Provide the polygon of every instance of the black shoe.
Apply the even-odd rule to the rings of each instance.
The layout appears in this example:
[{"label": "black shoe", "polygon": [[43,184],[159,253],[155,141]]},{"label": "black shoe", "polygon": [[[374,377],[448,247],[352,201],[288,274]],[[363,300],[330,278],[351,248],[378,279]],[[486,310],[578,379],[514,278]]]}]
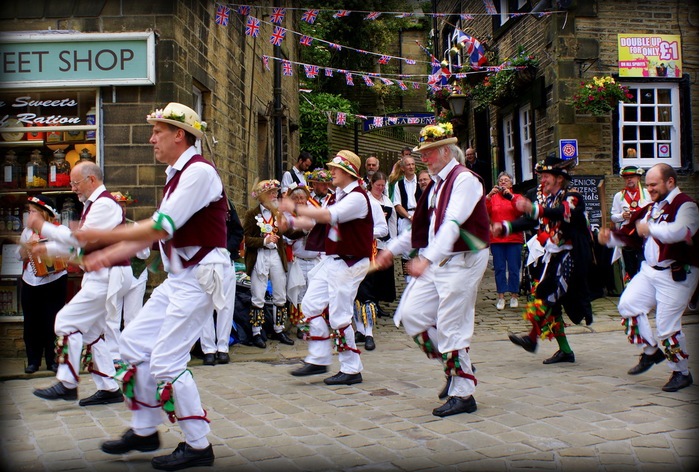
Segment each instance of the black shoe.
[{"label": "black shoe", "polygon": [[373,336],[366,336],[365,341],[365,349],[368,351],[375,350],[376,346]]},{"label": "black shoe", "polygon": [[230,358],[228,353],[224,352],[217,352],[216,357],[216,362],[219,364],[227,364],[230,362]]},{"label": "black shoe", "polygon": [[537,342],[531,340],[530,336],[518,336],[512,333],[508,333],[509,340],[513,343],[523,348],[528,352],[532,353],[536,351],[538,346]]},{"label": "black shoe", "polygon": [[252,341],[252,345],[253,345],[259,348],[264,349],[266,348],[266,344],[264,340],[261,335],[262,334],[258,334],[253,336]]},{"label": "black shoe", "polygon": [[364,343],[366,339],[365,335],[359,332],[355,332],[355,343]]},{"label": "black shoe", "polygon": [[340,372],[328,378],[324,379],[324,383],[328,385],[339,385],[343,384],[346,385],[350,385],[360,383],[363,381],[361,373],[351,374],[347,374]]},{"label": "black shoe", "polygon": [[77,400],[77,387],[71,389],[67,388],[59,381],[53,386],[43,389],[34,389],[33,394],[38,397],[49,400],[55,400],[62,399],[68,401],[72,401]]},{"label": "black shoe", "polygon": [[54,363],[51,363],[47,368],[47,370],[51,371],[55,373],[57,373],[58,368],[58,364]]},{"label": "black shoe", "polygon": [[202,466],[209,466],[213,465],[215,459],[211,443],[204,449],[195,449],[183,442],[181,442],[171,454],[162,456],[152,457],[151,464],[153,468],[161,470],[166,470],[170,471],[183,469],[191,467]]},{"label": "black shoe", "polygon": [[573,352],[568,353],[564,353],[563,351],[559,350],[554,353],[553,356],[543,361],[543,364],[552,364],[557,363],[564,362],[575,363],[575,357]]},{"label": "black shoe", "polygon": [[203,355],[203,365],[208,365],[212,366],[216,364],[216,360],[215,355],[214,353],[208,353]]},{"label": "black shoe", "polygon": [[278,332],[274,332],[271,336],[271,339],[278,340],[280,343],[288,345],[294,345],[294,340],[290,339],[286,333],[282,331],[283,332],[276,333]]},{"label": "black shoe", "polygon": [[24,371],[27,374],[32,374],[38,371],[39,367],[38,365],[34,364],[28,364]]},{"label": "black shoe", "polygon": [[689,386],[693,384],[693,379],[691,373],[684,375],[678,371],[674,371],[671,377],[667,383],[662,387],[662,390],[668,392],[674,392]]},{"label": "black shoe", "polygon": [[327,372],[327,366],[322,365],[318,365],[304,362],[303,366],[291,372],[291,375],[296,376],[306,376],[325,373]]},{"label": "black shoe", "polygon": [[440,392],[437,397],[441,400],[444,399],[448,397],[448,391],[450,387],[452,379],[452,376],[447,376],[446,383],[444,387]]},{"label": "black shoe", "polygon": [[435,416],[444,417],[464,412],[469,413],[475,412],[477,409],[477,405],[475,400],[472,395],[465,397],[452,396],[448,399],[445,404],[433,410],[432,414]]},{"label": "black shoe", "polygon": [[160,448],[160,444],[158,432],[156,432],[148,436],[137,436],[131,428],[124,433],[120,439],[107,441],[101,445],[101,450],[106,453],[111,454],[124,454],[134,450],[142,452],[148,452],[156,450]]},{"label": "black shoe", "polygon": [[639,360],[638,364],[630,369],[626,374],[633,375],[637,375],[643,373],[647,371],[655,364],[661,363],[666,358],[664,353],[661,349],[657,349],[653,354],[649,355],[642,353]]},{"label": "black shoe", "polygon": [[122,392],[118,389],[116,391],[98,390],[94,394],[89,397],[80,400],[79,403],[80,406],[87,406],[104,404],[119,403],[123,402],[124,400]]},{"label": "black shoe", "polygon": [[303,340],[304,338],[304,332],[299,328],[297,328],[297,330],[296,335],[299,340]]}]

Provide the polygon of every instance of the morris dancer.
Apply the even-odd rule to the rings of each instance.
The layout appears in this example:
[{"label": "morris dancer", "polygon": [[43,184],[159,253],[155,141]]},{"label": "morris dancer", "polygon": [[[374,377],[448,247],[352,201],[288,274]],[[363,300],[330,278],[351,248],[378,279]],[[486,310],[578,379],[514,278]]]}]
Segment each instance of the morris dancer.
[{"label": "morris dancer", "polygon": [[[292,372],[293,376],[305,376],[324,373],[332,362],[332,348],[333,340],[339,354],[340,372],[324,380],[327,385],[345,384],[349,385],[362,382],[362,366],[355,340],[355,334],[351,324],[353,313],[353,303],[359,285],[369,269],[374,225],[369,198],[358,182],[361,178],[359,174],[360,158],[351,151],[341,150],[328,165],[337,191],[335,204],[326,208],[316,208],[309,206],[297,206],[289,198],[281,201],[280,210],[294,213],[299,216],[290,222],[294,227],[309,229],[316,222],[330,225],[325,242],[326,256],[316,268],[302,302],[303,312],[309,322],[309,353],[305,360],[304,366]],[[328,306],[328,322],[321,315]]]},{"label": "morris dancer", "polygon": [[[469,353],[474,324],[475,306],[478,288],[486,268],[488,259],[489,226],[482,182],[478,176],[459,163],[464,157],[450,124],[428,125],[420,131],[420,144],[413,150],[419,152],[433,179],[418,201],[412,220],[412,226],[388,243],[387,248],[379,253],[376,264],[381,268],[390,267],[395,255],[418,249],[418,256],[409,261],[408,270],[412,280],[404,292],[395,315],[396,326],[402,322],[407,334],[412,337],[429,358],[441,359],[448,383],[439,398],[449,397],[443,405],[433,410],[433,415],[443,417],[464,412],[472,413],[478,408],[473,396],[476,384]],[[462,232],[474,236],[470,245],[461,236]]]},{"label": "morris dancer", "polygon": [[[647,371],[655,364],[666,360],[673,373],[668,382],[662,387],[662,391],[673,392],[692,385],[693,380],[689,370],[686,337],[682,331],[682,315],[699,281],[699,213],[696,202],[677,188],[677,172],[667,164],[657,164],[646,173],[646,185],[653,202],[631,215],[629,223],[611,233],[605,229],[600,232],[599,242],[611,246],[623,244],[631,247],[642,248],[645,258],[640,270],[632,279],[620,297],[618,308],[630,342],[642,345],[643,350],[638,364],[628,371],[628,375],[637,375]],[[656,332],[655,336],[648,319],[648,313],[655,307]]]},{"label": "morris dancer", "polygon": [[102,450],[110,454],[123,454],[133,450],[153,451],[161,447],[157,427],[163,420],[164,410],[172,423],[178,420],[185,438],[171,454],[152,458],[151,463],[155,469],[175,470],[196,466],[211,466],[214,461],[213,449],[207,438],[210,427],[191,371],[187,368],[191,348],[200,336],[214,309],[221,310],[225,305],[224,280],[233,277],[226,237],[227,202],[220,177],[214,166],[197,153],[196,140],[202,137],[206,126],[195,111],[179,103],[172,103],[146,117],[153,126],[151,138],[157,161],[168,164],[166,170],[167,178],[161,203],[151,219],[143,220],[136,225],[110,231],[87,231],[75,233],[83,242],[96,240],[112,246],[88,256],[85,261],[88,269],[93,270],[109,264],[115,259],[131,255],[155,241],[160,241],[161,258],[168,275],[164,282],[156,288],[137,316],[124,330],[120,339],[120,355],[129,367],[121,372],[132,411],[131,427],[121,438],[103,443]]}]

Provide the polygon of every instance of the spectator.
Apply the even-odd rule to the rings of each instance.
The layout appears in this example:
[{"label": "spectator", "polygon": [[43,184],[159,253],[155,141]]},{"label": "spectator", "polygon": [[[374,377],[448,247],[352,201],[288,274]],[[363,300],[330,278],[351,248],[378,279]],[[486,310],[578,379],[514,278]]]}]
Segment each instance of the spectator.
[{"label": "spectator", "polygon": [[421,190],[424,191],[425,189],[429,184],[431,180],[431,178],[427,169],[422,169],[424,170],[419,171],[417,175],[418,177],[418,184]]},{"label": "spectator", "polygon": [[[491,235],[491,251],[493,258],[493,262],[498,299],[496,307],[499,311],[505,308],[505,293],[510,292],[510,308],[518,308],[519,276],[522,247],[524,240],[522,232],[515,232],[506,236],[499,236]],[[515,198],[520,196],[512,193],[512,178],[507,172],[501,172],[498,176],[498,185],[493,187],[486,197],[486,204],[491,223],[501,223],[505,221],[511,221],[518,218],[523,214],[514,205]]]},{"label": "spectator", "polygon": [[295,183],[298,185],[306,185],[305,172],[312,166],[313,159],[310,153],[306,151],[302,151],[299,156],[296,163],[291,170],[285,172],[282,177],[281,186],[281,191],[283,195],[285,195],[291,183]]}]

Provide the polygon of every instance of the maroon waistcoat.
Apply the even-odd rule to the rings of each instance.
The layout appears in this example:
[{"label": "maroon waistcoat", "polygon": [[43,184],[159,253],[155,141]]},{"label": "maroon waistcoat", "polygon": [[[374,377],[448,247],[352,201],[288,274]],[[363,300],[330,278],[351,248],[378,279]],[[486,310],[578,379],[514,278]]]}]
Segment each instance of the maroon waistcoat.
[{"label": "maroon waistcoat", "polygon": [[[177,228],[172,238],[164,243],[166,252],[170,258],[173,248],[179,248],[193,246],[198,246],[202,248],[190,259],[182,262],[182,266],[186,268],[198,263],[210,252],[216,248],[226,248],[227,236],[226,221],[228,214],[227,204],[224,190],[220,199],[209,204],[192,215],[189,219],[181,228]],[[176,188],[182,175],[190,165],[196,162],[202,162],[214,166],[197,153],[167,182],[163,190],[164,197],[173,192]]]},{"label": "maroon waistcoat", "polygon": [[373,233],[373,217],[370,203],[367,195],[360,185],[351,190],[362,194],[366,202],[367,208],[367,213],[364,218],[351,220],[337,225],[340,238],[338,241],[333,241],[327,236],[325,242],[325,252],[329,255],[337,255],[345,258],[349,265],[349,260],[358,260],[366,257],[370,257],[372,253]]},{"label": "maroon waistcoat", "polygon": [[[691,237],[691,243],[684,241],[671,244],[666,244],[661,242],[654,238],[659,247],[659,261],[670,260],[674,260],[681,265],[688,264],[699,268],[699,230]],[[625,244],[632,247],[641,248],[643,243],[643,238],[639,237],[635,229],[635,221],[645,218],[645,216],[651,209],[654,203],[650,203],[641,209],[633,213],[628,223],[623,226],[619,229],[613,231]],[[679,193],[674,199],[663,208],[663,211],[658,221],[674,222],[681,205],[688,202],[694,202],[694,200],[685,193]]]},{"label": "maroon waistcoat", "polygon": [[[430,216],[428,197],[432,188],[436,184],[432,181],[422,194],[413,216],[411,241],[413,248],[422,248],[427,247],[429,234]],[[474,208],[468,219],[459,228],[481,239],[488,247],[490,240],[489,218],[484,194]],[[433,211],[437,212],[435,223],[435,235],[443,222],[445,213],[452,194],[453,186],[457,176],[463,172],[470,172],[481,181],[478,175],[458,163],[449,173],[443,183],[439,199]],[[462,252],[471,250],[466,243],[460,236],[453,245],[452,252]],[[459,196],[456,198],[463,198],[466,196]]]},{"label": "maroon waistcoat", "polygon": [[[101,198],[108,198],[112,200],[118,204],[117,200],[114,197],[109,191],[105,190],[100,194],[98,195],[95,201]],[[86,218],[92,208],[93,201],[85,210],[81,216],[80,221],[80,228],[84,223]],[[114,263],[113,266],[129,266],[131,262],[127,259]],[[125,210],[121,208],[122,216],[122,220],[121,222],[122,226],[126,222],[125,215]],[[95,247],[85,251],[85,255],[90,253],[101,248]]]}]

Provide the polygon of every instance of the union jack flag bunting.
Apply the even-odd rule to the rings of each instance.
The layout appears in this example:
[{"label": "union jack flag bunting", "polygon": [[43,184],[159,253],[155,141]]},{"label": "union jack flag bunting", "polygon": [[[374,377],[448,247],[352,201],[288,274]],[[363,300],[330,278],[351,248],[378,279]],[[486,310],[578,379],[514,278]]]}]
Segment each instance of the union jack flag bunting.
[{"label": "union jack flag bunting", "polygon": [[368,120],[368,117],[364,115],[356,115],[358,118],[366,120],[367,118]]},{"label": "union jack flag bunting", "polygon": [[381,64],[386,64],[390,61],[391,57],[391,56],[386,55],[382,55],[379,60],[378,63]]},{"label": "union jack flag bunting", "polygon": [[274,8],[272,13],[270,17],[270,21],[273,23],[280,24],[283,22],[285,16],[286,10],[285,8]]},{"label": "union jack flag bunting", "polygon": [[262,56],[263,66],[268,70],[270,70],[269,63],[269,57],[265,55]]},{"label": "union jack flag bunting", "polygon": [[468,14],[461,14],[460,16],[462,20],[472,20],[475,18],[472,15]]},{"label": "union jack flag bunting", "polygon": [[376,127],[382,127],[383,125],[384,120],[383,117],[374,117],[373,120],[373,125]]},{"label": "union jack flag bunting", "polygon": [[408,88],[403,81],[397,81],[398,86],[402,89],[400,90],[407,90]]},{"label": "union jack flag bunting", "polygon": [[382,14],[379,12],[371,12],[363,19],[368,20],[376,20]]},{"label": "union jack flag bunting", "polygon": [[389,80],[391,79],[381,78],[382,83],[386,85],[393,85],[393,81]]},{"label": "union jack flag bunting", "polygon": [[215,23],[221,26],[227,26],[229,22],[230,8],[225,6],[226,5],[217,4],[217,8],[215,16]]},{"label": "union jack flag bunting", "polygon": [[345,73],[346,81],[347,85],[354,86],[353,78],[352,77],[351,73]]},{"label": "union jack flag bunting", "polygon": [[329,46],[337,50],[341,50],[342,48],[342,46],[338,44],[334,43],[329,43]]},{"label": "union jack flag bunting", "polygon": [[420,87],[420,83],[416,82],[415,82],[411,85],[413,85],[413,89],[419,89]]},{"label": "union jack flag bunting", "polygon": [[250,13],[251,7],[247,5],[239,5],[237,10],[239,14],[243,15],[247,15]]},{"label": "union jack flag bunting", "polygon": [[307,78],[313,78],[317,77],[319,69],[319,66],[315,65],[304,65],[304,67]]},{"label": "union jack flag bunting", "polygon": [[412,65],[416,64],[416,60],[410,59],[405,59],[405,63],[411,65]]},{"label": "union jack flag bunting", "polygon": [[333,16],[334,18],[338,18],[348,16],[351,12],[348,10],[338,10]]},{"label": "union jack flag bunting", "polygon": [[309,36],[305,35],[302,35],[300,41],[300,43],[301,45],[310,46],[312,42],[313,38]]},{"label": "union jack flag bunting", "polygon": [[389,124],[397,124],[398,120],[398,118],[396,117],[388,117],[388,120]]},{"label": "union jack flag bunting", "polygon": [[368,54],[368,51],[360,49],[357,49],[357,51],[363,54]]},{"label": "union jack flag bunting", "polygon": [[260,25],[260,20],[254,17],[249,16],[247,22],[245,32],[246,35],[254,37],[258,37],[259,33]]},{"label": "union jack flag bunting", "polygon": [[491,15],[494,15],[498,14],[497,10],[494,4],[493,0],[483,0],[484,5],[487,13]]},{"label": "union jack flag bunting", "polygon": [[374,86],[374,82],[373,81],[370,77],[366,76],[362,76],[364,80],[366,85],[369,86]]},{"label": "union jack flag bunting", "polygon": [[283,75],[288,76],[292,76],[293,74],[293,68],[291,62],[285,60],[282,62],[283,66]]},{"label": "union jack flag bunting", "polygon": [[333,75],[333,69],[326,68],[325,71],[325,76],[328,77],[332,77]]},{"label": "union jack flag bunting", "polygon": [[396,15],[395,14],[396,18],[407,18],[413,16],[413,13],[401,13]]},{"label": "union jack flag bunting", "polygon": [[276,46],[280,46],[285,36],[287,30],[286,29],[282,27],[276,26],[272,35],[270,38],[270,43]]},{"label": "union jack flag bunting", "polygon": [[346,113],[342,112],[338,112],[337,115],[336,120],[336,124],[339,125],[345,125],[346,123]]},{"label": "union jack flag bunting", "polygon": [[320,10],[316,9],[310,9],[305,12],[302,16],[302,21],[305,21],[309,23],[309,24],[313,24],[315,21]]}]

